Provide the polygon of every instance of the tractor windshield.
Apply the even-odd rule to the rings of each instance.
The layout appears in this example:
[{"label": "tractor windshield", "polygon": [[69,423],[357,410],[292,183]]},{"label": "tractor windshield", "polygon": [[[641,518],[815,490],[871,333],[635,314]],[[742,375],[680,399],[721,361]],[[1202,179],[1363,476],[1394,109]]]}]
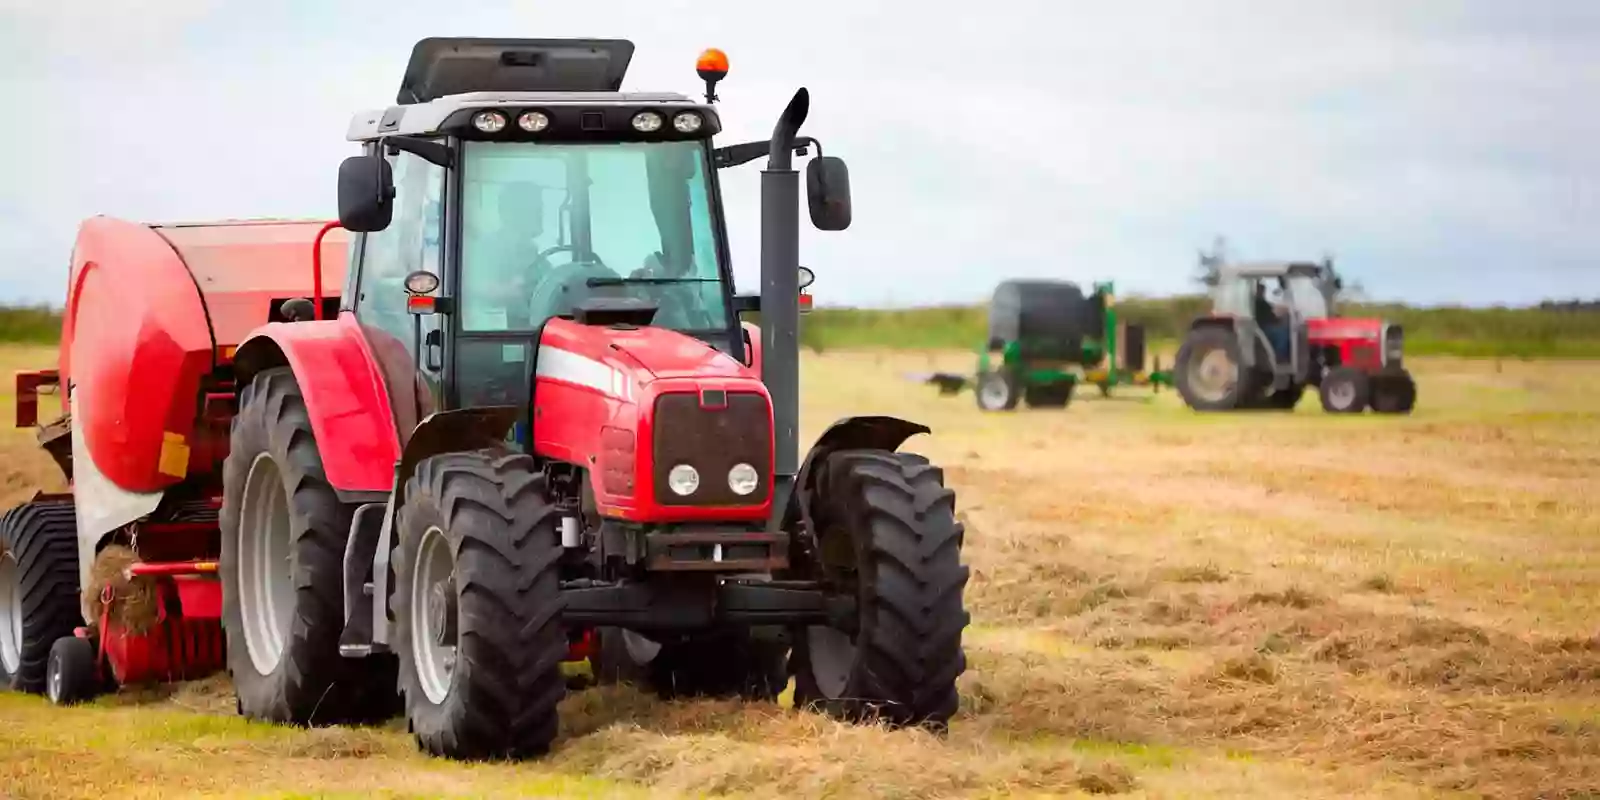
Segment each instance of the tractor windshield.
[{"label": "tractor windshield", "polygon": [[711,210],[704,149],[699,142],[557,145],[518,143],[466,142],[463,161],[462,234],[460,311],[464,330],[471,332],[530,330],[552,316],[570,313],[576,304],[589,297],[630,296],[651,300],[659,306],[655,324],[684,331],[726,330],[729,319]]},{"label": "tractor windshield", "polygon": [[1323,319],[1329,316],[1328,304],[1321,284],[1309,276],[1292,274],[1285,278],[1292,305],[1303,319]]}]

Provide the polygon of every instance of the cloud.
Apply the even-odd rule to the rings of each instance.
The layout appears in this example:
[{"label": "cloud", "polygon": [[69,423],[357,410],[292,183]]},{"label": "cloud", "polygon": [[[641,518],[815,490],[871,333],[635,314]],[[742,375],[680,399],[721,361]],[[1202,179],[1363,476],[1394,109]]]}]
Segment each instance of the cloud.
[{"label": "cloud", "polygon": [[[351,113],[391,102],[412,43],[428,35],[624,36],[638,45],[628,87],[699,91],[689,64],[702,46],[720,46],[732,56],[733,72],[720,90],[729,139],[762,139],[795,86],[814,93],[808,131],[850,162],[857,220],[844,234],[802,233],[803,258],[818,270],[818,296],[827,302],[940,302],[981,297],[1001,276],[1058,275],[1084,281],[1114,277],[1125,291],[1186,291],[1195,251],[1221,232],[1247,257],[1316,257],[1329,250],[1374,293],[1422,301],[1528,302],[1550,295],[1600,295],[1600,226],[1594,226],[1600,119],[1588,100],[1600,94],[1600,5],[1582,2],[1275,3],[1177,0],[1119,5],[1021,0],[915,6],[821,0],[794,14],[730,7],[713,14],[682,0],[561,6],[527,2],[463,6],[441,16],[436,4],[206,1],[27,3],[5,0],[1,38],[15,66],[0,82],[0,102],[27,110],[29,123],[0,132],[6,179],[0,195],[0,297],[58,301],[75,224],[95,212],[140,219],[331,215],[336,164],[354,149],[341,138]],[[738,282],[753,288],[758,254],[757,169],[753,165],[724,176]]]}]

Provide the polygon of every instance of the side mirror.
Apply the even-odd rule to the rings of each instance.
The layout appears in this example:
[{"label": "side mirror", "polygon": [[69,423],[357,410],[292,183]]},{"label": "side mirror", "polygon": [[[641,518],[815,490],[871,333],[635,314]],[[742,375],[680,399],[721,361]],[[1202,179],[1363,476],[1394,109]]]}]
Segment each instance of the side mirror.
[{"label": "side mirror", "polygon": [[340,165],[338,179],[338,207],[340,224],[348,231],[366,233],[382,231],[388,227],[392,218],[395,191],[391,166],[380,154],[347,157]]},{"label": "side mirror", "polygon": [[801,266],[799,269],[799,274],[798,285],[799,289],[803,290],[808,287],[814,282],[815,278],[814,272],[807,267]]},{"label": "side mirror", "polygon": [[848,228],[852,220],[850,190],[848,170],[844,161],[838,157],[821,156],[809,162],[806,177],[808,202],[811,219],[816,228],[827,231],[839,231]]}]

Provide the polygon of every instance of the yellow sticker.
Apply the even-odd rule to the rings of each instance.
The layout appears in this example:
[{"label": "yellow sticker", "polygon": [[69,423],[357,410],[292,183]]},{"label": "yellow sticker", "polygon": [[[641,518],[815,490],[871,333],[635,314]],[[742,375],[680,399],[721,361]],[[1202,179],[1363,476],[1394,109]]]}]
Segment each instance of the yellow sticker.
[{"label": "yellow sticker", "polygon": [[158,462],[158,471],[165,475],[180,478],[186,477],[189,459],[190,449],[187,445],[183,436],[170,432],[165,432]]}]

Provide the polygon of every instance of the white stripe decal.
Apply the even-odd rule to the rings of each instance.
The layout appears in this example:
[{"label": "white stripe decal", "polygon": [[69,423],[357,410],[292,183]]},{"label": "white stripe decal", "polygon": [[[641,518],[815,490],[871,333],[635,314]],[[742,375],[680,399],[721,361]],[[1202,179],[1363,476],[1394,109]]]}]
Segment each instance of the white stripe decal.
[{"label": "white stripe decal", "polygon": [[548,378],[586,387],[607,395],[625,400],[633,400],[632,382],[627,374],[620,370],[583,355],[548,345],[540,345],[537,355],[536,376],[542,378]]}]

